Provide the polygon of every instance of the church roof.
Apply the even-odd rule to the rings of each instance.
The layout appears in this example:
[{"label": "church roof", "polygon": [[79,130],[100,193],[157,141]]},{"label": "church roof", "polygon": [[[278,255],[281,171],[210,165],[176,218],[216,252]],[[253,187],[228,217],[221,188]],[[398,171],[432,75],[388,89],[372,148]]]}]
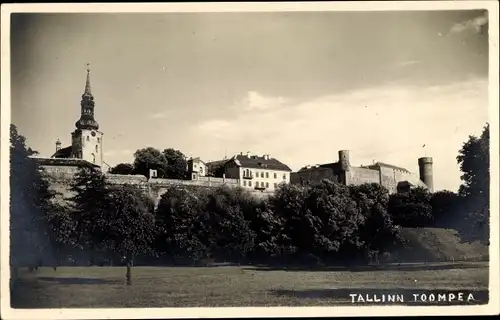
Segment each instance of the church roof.
[{"label": "church roof", "polygon": [[71,146],[67,146],[69,147],[62,148],[55,152],[52,156],[52,158],[70,158],[71,156],[72,151],[72,147]]},{"label": "church roof", "polygon": [[30,157],[35,160],[36,160],[39,165],[46,166],[88,166],[99,167],[98,165],[82,159],[70,158],[48,158],[34,157]]}]

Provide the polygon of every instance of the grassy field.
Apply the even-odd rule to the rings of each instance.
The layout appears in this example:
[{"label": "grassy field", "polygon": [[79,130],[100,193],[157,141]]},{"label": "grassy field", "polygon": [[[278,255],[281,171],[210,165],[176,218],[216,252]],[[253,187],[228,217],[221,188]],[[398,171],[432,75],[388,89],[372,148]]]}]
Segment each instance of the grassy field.
[{"label": "grassy field", "polygon": [[209,267],[205,268],[169,267],[136,267],[132,269],[133,286],[124,286],[125,274],[125,267],[61,267],[55,271],[49,268],[43,268],[35,273],[30,273],[23,269],[18,273],[20,277],[12,292],[12,308],[90,308],[151,307],[194,307],[291,306],[322,306],[351,305],[350,293],[365,294],[381,293],[405,294],[405,299],[415,293],[440,293],[447,290],[473,292],[478,303],[488,303],[488,263],[469,262],[465,264],[454,263],[418,264],[394,266],[387,266],[379,268],[367,267],[349,270],[341,269],[315,270],[286,270],[252,267]]}]

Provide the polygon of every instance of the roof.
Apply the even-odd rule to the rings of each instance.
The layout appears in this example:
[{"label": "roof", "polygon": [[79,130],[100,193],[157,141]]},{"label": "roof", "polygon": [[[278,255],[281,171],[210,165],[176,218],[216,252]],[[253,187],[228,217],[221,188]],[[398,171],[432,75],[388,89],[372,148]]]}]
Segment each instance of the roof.
[{"label": "roof", "polygon": [[408,173],[410,173],[410,171],[404,168],[388,164],[380,162],[376,162],[375,164],[368,166],[369,168],[378,167],[385,167],[398,170],[404,171]]},{"label": "roof", "polygon": [[60,149],[53,154],[52,157],[53,158],[71,158],[72,148],[73,147],[69,146],[61,149]]},{"label": "roof", "polygon": [[331,163],[316,165],[306,166],[301,168],[298,172],[302,172],[315,170],[319,168],[324,169],[331,169],[336,170],[340,169],[340,164],[337,162],[333,162],[335,163]]},{"label": "roof", "polygon": [[237,155],[233,157],[228,161],[234,161],[238,166],[246,168],[263,169],[277,170],[284,171],[293,171],[289,167],[276,159],[270,157],[266,158],[262,156],[255,156]]},{"label": "roof", "polygon": [[200,162],[204,164],[206,164],[205,162],[200,159],[200,157],[195,157],[197,158],[192,158],[187,161],[190,162]]},{"label": "roof", "polygon": [[224,160],[219,160],[207,162],[206,165],[209,166],[217,166],[221,165],[221,166],[225,164],[225,163],[230,160],[228,159],[222,159]]},{"label": "roof", "polygon": [[98,165],[82,159],[68,158],[48,158],[30,157],[33,159],[37,161],[39,165],[46,166],[80,166],[89,165],[95,167],[99,167]]}]

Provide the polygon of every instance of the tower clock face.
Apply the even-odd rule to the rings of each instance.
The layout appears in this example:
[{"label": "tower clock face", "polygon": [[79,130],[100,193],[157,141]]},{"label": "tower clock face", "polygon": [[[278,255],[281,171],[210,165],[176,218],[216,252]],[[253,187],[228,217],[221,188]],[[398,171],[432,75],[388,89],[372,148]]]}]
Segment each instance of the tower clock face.
[{"label": "tower clock face", "polygon": [[96,135],[95,131],[92,131],[91,134],[94,138]]}]

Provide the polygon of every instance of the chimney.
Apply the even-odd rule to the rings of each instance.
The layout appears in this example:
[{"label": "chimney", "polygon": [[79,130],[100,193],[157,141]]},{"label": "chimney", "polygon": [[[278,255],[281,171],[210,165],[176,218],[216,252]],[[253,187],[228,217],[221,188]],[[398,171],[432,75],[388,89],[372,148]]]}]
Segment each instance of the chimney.
[{"label": "chimney", "polygon": [[269,160],[270,156],[269,154],[264,154],[263,157],[265,160]]},{"label": "chimney", "polygon": [[61,143],[59,139],[56,141],[56,152],[60,150],[61,148]]}]

